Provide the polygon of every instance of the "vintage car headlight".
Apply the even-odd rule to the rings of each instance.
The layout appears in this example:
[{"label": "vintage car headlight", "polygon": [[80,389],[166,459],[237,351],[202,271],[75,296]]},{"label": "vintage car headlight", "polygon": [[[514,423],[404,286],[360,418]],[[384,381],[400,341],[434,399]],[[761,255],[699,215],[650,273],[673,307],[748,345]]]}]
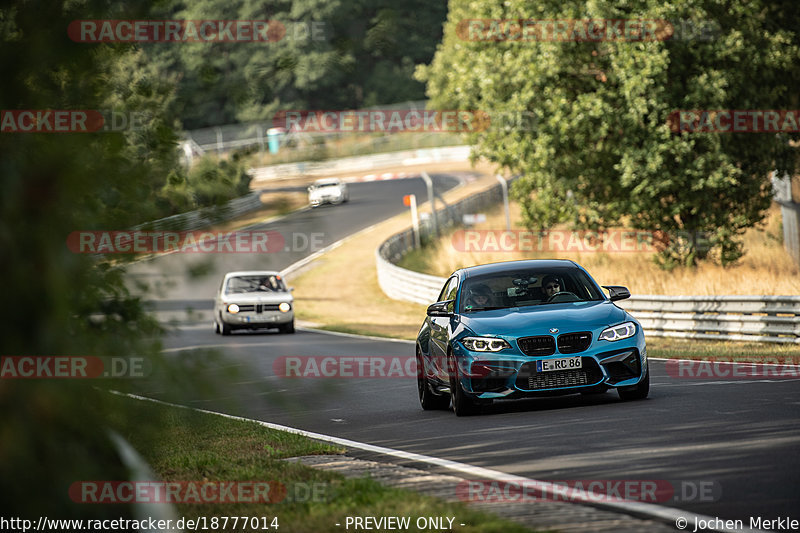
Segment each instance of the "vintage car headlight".
[{"label": "vintage car headlight", "polygon": [[628,338],[632,336],[636,333],[636,325],[632,322],[627,322],[607,328],[598,336],[598,340],[616,341]]},{"label": "vintage car headlight", "polygon": [[468,350],[480,352],[498,352],[511,347],[504,339],[492,337],[466,337],[460,341]]},{"label": "vintage car headlight", "polygon": [[236,304],[230,304],[229,306],[228,304],[227,310],[229,313],[234,314],[238,313],[240,309],[238,305]]},{"label": "vintage car headlight", "polygon": [[278,307],[281,312],[287,312],[291,310],[291,306],[290,304],[286,302],[281,302]]}]

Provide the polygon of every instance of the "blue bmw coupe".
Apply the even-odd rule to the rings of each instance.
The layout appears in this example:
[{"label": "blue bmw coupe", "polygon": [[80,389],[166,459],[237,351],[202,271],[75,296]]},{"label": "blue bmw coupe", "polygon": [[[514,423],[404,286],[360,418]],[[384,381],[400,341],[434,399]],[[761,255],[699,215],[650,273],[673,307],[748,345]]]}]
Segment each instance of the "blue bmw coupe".
[{"label": "blue bmw coupe", "polygon": [[580,393],[601,393],[616,387],[621,400],[645,399],[650,391],[645,339],[641,325],[613,302],[630,297],[628,288],[607,285],[608,297],[582,266],[567,260],[523,260],[482,265],[457,270],[448,278],[436,302],[429,306],[416,343],[419,397],[423,409],[447,409],[451,404],[457,416],[473,414],[479,407],[500,399]]}]

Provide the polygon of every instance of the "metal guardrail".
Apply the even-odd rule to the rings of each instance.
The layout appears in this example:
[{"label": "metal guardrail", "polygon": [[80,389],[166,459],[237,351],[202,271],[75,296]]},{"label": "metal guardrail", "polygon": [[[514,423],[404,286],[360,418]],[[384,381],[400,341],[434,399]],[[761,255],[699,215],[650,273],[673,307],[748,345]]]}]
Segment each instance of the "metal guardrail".
[{"label": "metal guardrail", "polygon": [[[649,336],[736,341],[767,342],[800,344],[800,296],[677,296],[639,295],[616,303],[636,316]],[[390,237],[376,249],[376,266],[379,285],[385,294],[391,298],[427,305],[436,300],[447,278],[419,273],[399,267],[395,264],[415,243],[410,229]],[[459,205],[468,202],[469,198],[451,207],[457,211]],[[492,198],[491,193],[483,199]]]},{"label": "metal guardrail", "polygon": [[[444,284],[445,278],[414,272],[397,266],[396,264],[406,252],[414,247],[415,239],[411,228],[392,236],[381,244],[376,251],[376,260],[378,279],[381,289],[391,298],[425,304],[434,302]],[[497,204],[502,201],[502,190],[499,184],[450,205],[436,210],[438,227],[444,229],[460,225],[464,214],[475,214],[480,210]],[[427,219],[420,222],[420,233],[423,241],[432,238],[433,230],[431,220]]]},{"label": "metal guardrail", "polygon": [[134,230],[163,231],[195,231],[242,215],[260,208],[262,206],[259,193],[250,193],[244,196],[230,200],[226,204],[216,207],[208,207],[148,222],[135,226]]}]

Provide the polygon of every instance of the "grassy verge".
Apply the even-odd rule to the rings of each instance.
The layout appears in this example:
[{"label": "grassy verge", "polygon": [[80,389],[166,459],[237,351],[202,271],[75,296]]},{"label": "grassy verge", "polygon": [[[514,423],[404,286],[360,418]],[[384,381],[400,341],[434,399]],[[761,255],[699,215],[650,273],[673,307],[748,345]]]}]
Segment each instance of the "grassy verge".
[{"label": "grassy verge", "polygon": [[[346,479],[340,475],[281,460],[290,457],[313,454],[343,454],[343,449],[314,441],[301,436],[268,429],[255,423],[233,420],[183,409],[112,396],[108,401],[118,403],[117,416],[112,422],[112,427],[134,446],[163,481],[201,482],[234,481],[280,482],[287,490],[287,497],[279,503],[224,503],[178,504],[178,514],[188,519],[206,518],[209,524],[212,517],[268,517],[267,523],[277,516],[280,532],[340,532],[346,516],[391,516],[430,517],[453,516],[466,527],[455,527],[455,531],[512,533],[530,530],[491,515],[471,510],[461,504],[444,502],[410,492],[387,488],[370,479]],[[234,531],[264,531],[239,526]]]},{"label": "grassy verge", "polygon": [[647,337],[647,346],[648,356],[652,358],[685,359],[702,359],[726,361],[758,362],[763,363],[800,363],[800,346],[783,344],[700,340],[690,340],[659,337]]}]

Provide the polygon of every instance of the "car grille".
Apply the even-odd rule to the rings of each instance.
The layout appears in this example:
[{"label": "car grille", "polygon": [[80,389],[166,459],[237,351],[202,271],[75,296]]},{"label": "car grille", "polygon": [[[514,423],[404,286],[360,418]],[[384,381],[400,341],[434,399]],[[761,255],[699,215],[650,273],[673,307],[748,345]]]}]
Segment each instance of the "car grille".
[{"label": "car grille", "polygon": [[548,372],[536,372],[536,362],[522,364],[516,382],[516,387],[522,390],[542,390],[566,387],[574,387],[594,385],[603,379],[602,371],[593,357],[582,357],[582,369],[563,370]]},{"label": "car grille", "polygon": [[592,337],[591,332],[581,332],[577,333],[573,333],[563,334],[558,337],[558,349],[560,353],[565,354],[579,353],[585,350],[590,346]]},{"label": "car grille", "polygon": [[242,305],[239,305],[239,312],[253,312],[260,313],[270,311],[279,311],[279,304],[246,304]]},{"label": "car grille", "polygon": [[556,345],[555,340],[552,336],[546,335],[544,336],[536,336],[519,338],[517,341],[521,351],[526,355],[531,356],[543,356],[555,354]]}]

